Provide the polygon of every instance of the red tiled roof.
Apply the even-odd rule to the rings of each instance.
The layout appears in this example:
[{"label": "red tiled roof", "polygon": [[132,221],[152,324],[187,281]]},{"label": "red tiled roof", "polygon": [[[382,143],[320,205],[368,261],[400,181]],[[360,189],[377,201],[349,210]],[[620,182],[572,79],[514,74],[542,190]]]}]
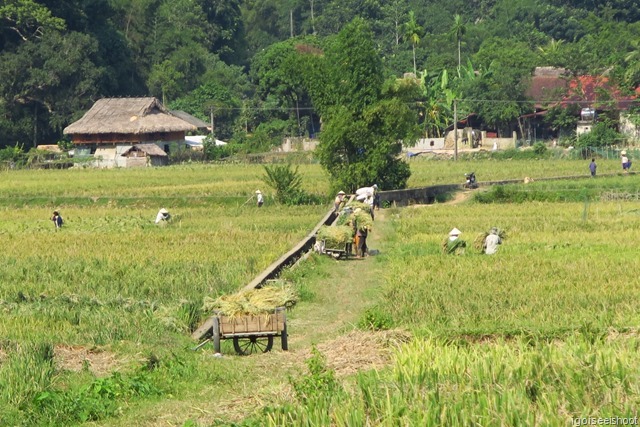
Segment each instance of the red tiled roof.
[{"label": "red tiled roof", "polygon": [[608,101],[615,101],[617,108],[623,110],[629,108],[636,98],[636,95],[623,95],[620,90],[609,83],[608,77],[602,76],[579,76],[570,81],[569,86],[568,94],[564,97],[563,104],[571,103],[577,103],[583,107],[592,107],[597,108],[608,104]]},{"label": "red tiled roof", "polygon": [[546,109],[551,105],[567,105],[571,103],[576,103],[583,107],[593,107],[606,106],[608,100],[616,100],[618,110],[628,109],[640,94],[640,87],[635,90],[636,95],[623,95],[620,90],[609,83],[608,77],[602,76],[587,76],[569,77],[563,69],[546,67],[536,69],[529,88],[526,93],[535,103],[535,109]]}]

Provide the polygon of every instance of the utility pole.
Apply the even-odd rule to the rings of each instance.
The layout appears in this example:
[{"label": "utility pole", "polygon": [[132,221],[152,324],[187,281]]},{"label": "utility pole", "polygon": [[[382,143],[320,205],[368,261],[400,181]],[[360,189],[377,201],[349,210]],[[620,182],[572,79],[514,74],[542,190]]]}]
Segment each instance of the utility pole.
[{"label": "utility pole", "polygon": [[454,135],[454,160],[457,161],[458,159],[458,132],[457,121],[458,123],[457,114],[457,100],[453,99],[454,113],[454,129],[453,127]]},{"label": "utility pole", "polygon": [[33,147],[36,148],[38,147],[37,140],[38,120],[38,104],[36,103],[34,107],[34,118],[33,139]]}]

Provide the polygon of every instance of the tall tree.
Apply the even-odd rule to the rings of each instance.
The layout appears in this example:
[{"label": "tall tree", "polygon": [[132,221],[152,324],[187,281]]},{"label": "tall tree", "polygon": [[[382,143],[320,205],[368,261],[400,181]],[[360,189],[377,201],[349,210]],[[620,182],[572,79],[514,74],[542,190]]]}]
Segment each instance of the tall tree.
[{"label": "tall tree", "polygon": [[402,100],[393,96],[386,98],[383,93],[382,63],[375,49],[371,30],[364,20],[356,18],[339,33],[335,41],[327,51],[324,60],[331,84],[325,86],[325,92],[319,95],[319,89],[314,90],[314,104],[320,104],[324,123],[317,152],[321,163],[329,173],[334,187],[353,190],[360,186],[376,183],[383,189],[401,188],[405,186],[410,173],[408,165],[399,156],[403,141],[414,141],[418,132],[416,116]]},{"label": "tall tree", "polygon": [[462,39],[466,33],[466,26],[461,17],[458,13],[454,17],[454,22],[450,31],[450,34],[454,40],[457,44],[458,58],[458,74],[460,74],[461,62],[461,43]]},{"label": "tall tree", "polygon": [[2,5],[0,5],[0,28],[9,30],[19,37],[20,40],[24,42],[42,37],[46,31],[59,31],[65,29],[65,22],[63,19],[53,16],[51,12],[47,7],[32,0],[4,0]]},{"label": "tall tree", "polygon": [[414,11],[409,11],[409,21],[405,23],[404,28],[404,39],[410,42],[412,46],[413,58],[413,65],[414,75],[417,75],[416,54],[416,47],[420,41],[424,30],[421,26],[417,23]]},{"label": "tall tree", "polygon": [[97,83],[101,77],[103,70],[96,67],[93,56],[97,53],[97,42],[88,35],[72,32],[67,34],[51,33],[39,40],[25,42],[14,52],[5,52],[0,57],[0,98],[6,102],[12,121],[27,120],[31,125],[32,134],[24,134],[12,135],[23,143],[34,141],[34,144],[44,140],[49,142],[61,134],[61,130],[74,117],[86,107],[89,100],[97,94]]}]

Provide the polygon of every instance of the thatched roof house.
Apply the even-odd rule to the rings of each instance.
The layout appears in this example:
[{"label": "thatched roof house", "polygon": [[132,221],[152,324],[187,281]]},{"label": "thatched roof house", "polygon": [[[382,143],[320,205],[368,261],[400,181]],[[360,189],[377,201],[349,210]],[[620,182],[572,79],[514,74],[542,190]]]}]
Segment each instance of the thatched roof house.
[{"label": "thatched roof house", "polygon": [[198,130],[203,131],[212,131],[212,125],[190,114],[183,111],[177,110],[169,110],[170,114],[187,122],[195,126]]},{"label": "thatched roof house", "polygon": [[84,115],[81,119],[73,123],[64,129],[64,134],[70,135],[74,144],[103,144],[126,143],[130,144],[142,142],[175,141],[184,140],[185,132],[198,130],[196,126],[172,115],[155,97],[145,97],[143,98],[106,98],[98,100]]}]

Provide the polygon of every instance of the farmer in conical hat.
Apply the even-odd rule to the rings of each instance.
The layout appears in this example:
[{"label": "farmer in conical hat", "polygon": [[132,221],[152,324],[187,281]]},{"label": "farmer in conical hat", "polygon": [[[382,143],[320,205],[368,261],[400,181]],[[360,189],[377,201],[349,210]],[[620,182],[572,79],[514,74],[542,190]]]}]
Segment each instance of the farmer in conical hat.
[{"label": "farmer in conical hat", "polygon": [[334,200],[334,211],[337,212],[339,211],[340,207],[340,206],[343,202],[345,198],[346,193],[343,191],[339,191],[337,194],[336,198]]},{"label": "farmer in conical hat", "polygon": [[263,195],[262,194],[260,190],[256,190],[255,195],[256,193],[257,202],[257,206],[260,207],[263,205],[264,201]]},{"label": "farmer in conical hat", "polygon": [[631,162],[627,156],[627,153],[624,149],[621,153],[621,162],[623,170],[623,171],[628,172],[631,166]]},{"label": "farmer in conical hat", "polygon": [[448,239],[446,239],[443,245],[443,251],[447,254],[460,254],[464,253],[464,249],[466,246],[466,242],[458,237],[463,233],[457,228],[453,228],[449,233]]},{"label": "farmer in conical hat", "polygon": [[172,218],[170,214],[165,208],[161,208],[158,213],[156,217],[155,224],[158,224],[163,221],[168,221]]}]

